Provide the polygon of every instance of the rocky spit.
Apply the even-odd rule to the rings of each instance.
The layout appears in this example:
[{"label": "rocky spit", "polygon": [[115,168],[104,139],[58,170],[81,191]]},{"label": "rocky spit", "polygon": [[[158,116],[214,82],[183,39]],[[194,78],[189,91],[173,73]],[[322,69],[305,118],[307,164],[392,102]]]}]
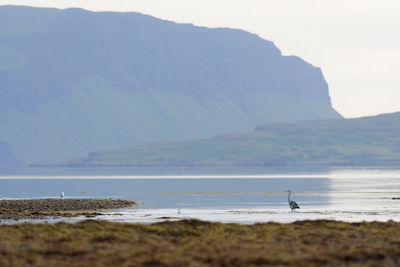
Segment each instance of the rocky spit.
[{"label": "rocky spit", "polygon": [[132,201],[122,200],[100,199],[28,199],[8,200],[0,200],[0,221],[5,220],[39,219],[43,219],[49,217],[75,217],[79,216],[94,217],[103,214],[100,212],[107,210],[113,210],[135,206],[136,203]]}]

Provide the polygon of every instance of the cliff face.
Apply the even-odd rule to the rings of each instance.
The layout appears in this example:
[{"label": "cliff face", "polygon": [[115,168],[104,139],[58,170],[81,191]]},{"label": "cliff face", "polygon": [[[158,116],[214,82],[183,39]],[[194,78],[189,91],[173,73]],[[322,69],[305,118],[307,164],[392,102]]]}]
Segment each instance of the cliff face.
[{"label": "cliff face", "polygon": [[23,165],[22,164],[16,157],[13,152],[9,144],[5,142],[1,141],[0,142],[0,174],[3,169],[13,168],[19,166]]},{"label": "cliff face", "polygon": [[77,157],[85,155],[92,150],[129,146],[147,142],[199,138],[227,132],[247,131],[263,123],[342,118],[331,106],[327,85],[320,70],[294,56],[289,57],[283,56],[273,43],[243,31],[223,28],[211,29],[165,21],[137,13],[90,12],[79,9],[62,10],[8,6],[1,6],[0,14],[0,140],[5,140],[11,145],[17,156],[31,163]]}]

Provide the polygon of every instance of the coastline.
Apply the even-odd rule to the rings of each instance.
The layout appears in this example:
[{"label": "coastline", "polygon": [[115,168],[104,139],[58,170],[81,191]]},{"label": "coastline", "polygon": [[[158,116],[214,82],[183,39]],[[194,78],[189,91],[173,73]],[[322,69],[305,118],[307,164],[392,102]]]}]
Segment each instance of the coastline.
[{"label": "coastline", "polygon": [[59,199],[48,198],[44,199],[18,199],[16,200],[0,199],[0,222],[4,220],[15,220],[13,221],[24,220],[53,218],[64,217],[76,217],[81,216],[90,217],[94,217],[98,215],[102,215],[101,211],[119,209],[133,206],[137,204],[132,201],[104,199]]}]

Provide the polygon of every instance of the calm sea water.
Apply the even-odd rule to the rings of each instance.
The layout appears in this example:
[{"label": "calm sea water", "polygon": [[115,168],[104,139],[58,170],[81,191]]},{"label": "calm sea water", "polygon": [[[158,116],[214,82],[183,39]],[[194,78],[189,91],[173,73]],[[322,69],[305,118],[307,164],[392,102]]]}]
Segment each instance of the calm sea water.
[{"label": "calm sea water", "polygon": [[[148,223],[170,219],[174,220],[193,218],[212,221],[249,223],[273,221],[278,222],[289,222],[308,219],[330,219],[348,221],[384,221],[391,220],[400,221],[400,200],[392,199],[400,196],[400,171],[351,171],[347,170],[320,174],[262,175],[184,175],[154,176],[148,175],[128,176],[0,176],[0,198],[39,198],[58,197],[62,190],[68,198],[105,198],[133,200],[139,204],[138,208],[112,211],[98,218],[115,221]],[[302,207],[292,213],[288,207],[286,190],[292,189],[292,198]],[[74,218],[73,221],[83,218]]]}]

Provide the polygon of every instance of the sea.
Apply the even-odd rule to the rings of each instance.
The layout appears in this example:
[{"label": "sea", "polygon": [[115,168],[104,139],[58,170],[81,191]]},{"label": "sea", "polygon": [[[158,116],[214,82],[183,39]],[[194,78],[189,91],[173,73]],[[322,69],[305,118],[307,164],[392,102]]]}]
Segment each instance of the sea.
[{"label": "sea", "polygon": [[[66,198],[78,199],[83,198],[121,199],[135,201],[138,206],[118,210],[108,211],[93,219],[119,222],[142,223],[152,223],[170,220],[195,219],[216,222],[249,224],[269,222],[289,223],[301,220],[336,220],[350,222],[373,221],[400,221],[400,170],[359,170],[346,169],[315,173],[267,173],[259,172],[247,174],[243,173],[185,173],[167,174],[159,173],[155,174],[105,175],[4,175],[0,175],[0,199],[49,198],[59,198],[62,191]],[[73,222],[88,219],[83,217],[66,218],[39,220],[31,221],[51,223],[62,221]],[[301,209],[293,211],[289,208],[287,190],[292,190],[291,199],[297,202]]]}]

